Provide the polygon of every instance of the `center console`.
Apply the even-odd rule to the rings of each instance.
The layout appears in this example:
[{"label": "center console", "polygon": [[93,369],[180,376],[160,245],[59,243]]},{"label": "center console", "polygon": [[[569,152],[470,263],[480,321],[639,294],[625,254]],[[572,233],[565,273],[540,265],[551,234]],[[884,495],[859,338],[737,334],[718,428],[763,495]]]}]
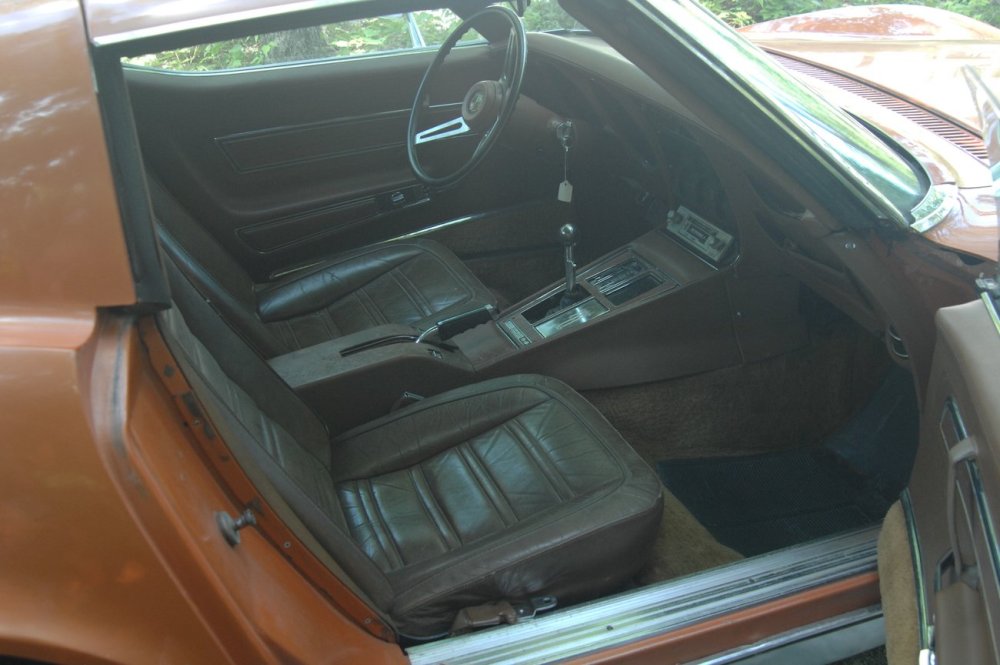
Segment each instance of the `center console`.
[{"label": "center console", "polygon": [[688,210],[679,208],[660,226],[577,270],[573,257],[576,233],[569,225],[560,230],[565,248],[566,278],[498,314],[470,312],[451,322],[443,321],[434,330],[416,331],[403,326],[381,326],[272,359],[272,366],[337,432],[387,413],[405,395],[428,395],[491,377],[520,373],[541,373],[559,378],[582,390],[660,380],[734,364],[740,361],[725,276],[736,250],[734,237]]},{"label": "center console", "polygon": [[498,324],[500,329],[515,346],[524,347],[543,339],[571,331],[638,299],[656,297],[677,287],[677,282],[660,267],[655,265],[632,248],[626,248],[589,266],[579,274],[578,288],[583,292],[579,298],[567,303],[564,298],[566,291],[561,288],[551,290],[500,317]]}]

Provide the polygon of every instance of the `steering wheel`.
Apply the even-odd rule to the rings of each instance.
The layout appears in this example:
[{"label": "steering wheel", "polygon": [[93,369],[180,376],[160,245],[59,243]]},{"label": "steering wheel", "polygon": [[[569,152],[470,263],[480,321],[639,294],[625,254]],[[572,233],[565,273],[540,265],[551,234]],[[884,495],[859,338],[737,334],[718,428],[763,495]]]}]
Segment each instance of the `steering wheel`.
[{"label": "steering wheel", "polygon": [[[437,189],[444,189],[454,185],[468,174],[479,164],[494,145],[515,108],[523,82],[527,53],[527,43],[524,28],[518,16],[509,8],[494,5],[484,8],[461,23],[445,40],[422,78],[410,115],[407,134],[407,156],[414,175],[424,184]],[[503,70],[499,79],[476,82],[465,95],[459,117],[420,131],[421,119],[430,106],[429,93],[430,85],[444,60],[463,35],[476,23],[488,15],[503,18],[511,28],[505,54]],[[432,176],[420,161],[417,148],[421,144],[474,132],[481,134],[478,144],[464,164],[446,175]]]}]

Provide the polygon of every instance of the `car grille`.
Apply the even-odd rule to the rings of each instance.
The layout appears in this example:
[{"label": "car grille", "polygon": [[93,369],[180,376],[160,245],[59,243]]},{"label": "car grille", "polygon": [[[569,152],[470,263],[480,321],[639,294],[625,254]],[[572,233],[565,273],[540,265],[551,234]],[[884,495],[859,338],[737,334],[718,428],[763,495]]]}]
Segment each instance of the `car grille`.
[{"label": "car grille", "polygon": [[789,57],[772,53],[771,55],[783,66],[789,70],[803,74],[837,87],[896,112],[948,141],[984,162],[989,159],[982,137],[961,127],[919,106],[893,96],[877,88],[844,75]]}]

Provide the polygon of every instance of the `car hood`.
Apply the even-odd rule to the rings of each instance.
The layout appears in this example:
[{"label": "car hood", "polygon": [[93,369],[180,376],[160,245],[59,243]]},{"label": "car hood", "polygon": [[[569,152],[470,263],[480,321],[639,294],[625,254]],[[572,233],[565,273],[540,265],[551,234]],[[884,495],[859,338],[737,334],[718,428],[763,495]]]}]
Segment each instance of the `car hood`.
[{"label": "car hood", "polygon": [[773,55],[823,97],[878,126],[919,158],[935,183],[954,190],[957,201],[953,212],[923,234],[926,238],[944,246],[992,260],[998,260],[997,217],[980,114],[962,71],[971,66],[990,89],[1000,90],[1000,29],[945,10],[917,6],[878,5],[831,9],[759,23],[739,30],[744,36]]},{"label": "car hood", "polygon": [[961,72],[964,66],[974,67],[989,86],[1000,87],[1000,29],[958,14],[929,7],[897,5],[876,5],[838,8],[783,18],[746,27],[739,31],[759,46],[850,74],[934,111],[981,135],[982,129],[977,109]]}]

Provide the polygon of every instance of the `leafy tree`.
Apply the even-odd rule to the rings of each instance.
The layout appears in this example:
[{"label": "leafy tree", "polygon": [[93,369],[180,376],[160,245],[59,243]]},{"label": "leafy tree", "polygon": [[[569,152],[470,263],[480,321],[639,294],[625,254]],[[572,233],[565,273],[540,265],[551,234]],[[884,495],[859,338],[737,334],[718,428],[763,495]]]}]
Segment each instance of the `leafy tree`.
[{"label": "leafy tree", "polygon": [[[448,10],[439,9],[358,20],[206,44],[133,58],[130,62],[147,66],[186,71],[216,70],[328,57],[347,56],[409,48],[415,45],[410,23],[411,17],[426,45],[439,45],[461,20]],[[704,5],[734,27],[739,27],[786,16],[842,6],[879,4],[879,0],[701,0]],[[1000,0],[906,0],[900,4],[912,4],[947,9],[1000,27]],[[533,0],[524,17],[525,27],[530,30],[574,29],[583,27],[559,8],[557,0]],[[467,40],[480,38],[474,31],[463,38]]]}]

